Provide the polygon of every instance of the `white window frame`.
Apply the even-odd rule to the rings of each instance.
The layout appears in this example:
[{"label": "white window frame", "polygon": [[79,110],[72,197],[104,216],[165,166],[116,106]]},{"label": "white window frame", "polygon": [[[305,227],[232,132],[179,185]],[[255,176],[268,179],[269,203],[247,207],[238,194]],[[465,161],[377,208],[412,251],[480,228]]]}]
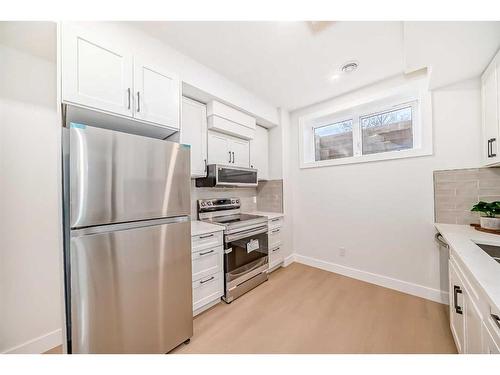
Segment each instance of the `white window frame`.
[{"label": "white window frame", "polygon": [[[299,138],[300,168],[309,168],[349,164],[415,157],[432,155],[432,121],[431,96],[426,85],[426,80],[419,80],[405,85],[383,90],[377,93],[372,92],[364,97],[362,91],[355,100],[344,100],[341,104],[303,115],[299,119]],[[362,140],[361,127],[359,123],[360,118],[375,114],[404,108],[412,106],[412,118],[413,148],[362,155]],[[334,159],[321,160],[315,161],[314,129],[331,124],[353,119],[353,156]],[[350,97],[356,97],[352,93]]]}]

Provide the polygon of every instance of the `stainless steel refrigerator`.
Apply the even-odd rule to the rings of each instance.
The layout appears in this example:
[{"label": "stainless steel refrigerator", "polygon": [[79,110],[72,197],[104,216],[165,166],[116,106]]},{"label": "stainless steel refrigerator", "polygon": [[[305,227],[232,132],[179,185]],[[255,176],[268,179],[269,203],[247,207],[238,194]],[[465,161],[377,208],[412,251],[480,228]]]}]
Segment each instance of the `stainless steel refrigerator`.
[{"label": "stainless steel refrigerator", "polygon": [[63,198],[66,343],[68,353],[165,353],[193,336],[190,231],[190,147],[171,142],[71,123],[63,131]]}]

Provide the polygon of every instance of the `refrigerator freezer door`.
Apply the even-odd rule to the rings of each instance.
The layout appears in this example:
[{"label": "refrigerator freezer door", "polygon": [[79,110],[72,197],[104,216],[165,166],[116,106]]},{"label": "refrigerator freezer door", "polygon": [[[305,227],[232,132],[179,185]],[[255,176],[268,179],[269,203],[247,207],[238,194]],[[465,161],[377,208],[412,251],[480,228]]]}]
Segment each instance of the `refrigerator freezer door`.
[{"label": "refrigerator freezer door", "polygon": [[71,123],[70,132],[70,224],[71,228],[148,219],[186,215],[190,215],[190,150],[188,146],[170,142]]},{"label": "refrigerator freezer door", "polygon": [[71,240],[71,297],[72,315],[71,332],[73,353],[166,353],[193,335],[192,317],[191,261],[190,240],[190,223],[186,217],[184,221],[150,226],[84,235],[73,233]]}]

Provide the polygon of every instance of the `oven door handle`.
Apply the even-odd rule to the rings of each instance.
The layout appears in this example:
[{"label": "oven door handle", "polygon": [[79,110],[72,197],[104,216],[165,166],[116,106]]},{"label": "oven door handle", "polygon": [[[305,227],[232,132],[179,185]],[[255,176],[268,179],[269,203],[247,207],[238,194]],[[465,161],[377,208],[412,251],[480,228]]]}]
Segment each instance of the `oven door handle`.
[{"label": "oven door handle", "polygon": [[226,243],[230,242],[244,238],[249,237],[260,234],[267,233],[268,229],[267,230],[267,226],[264,226],[259,228],[237,233],[230,235],[226,235]]}]

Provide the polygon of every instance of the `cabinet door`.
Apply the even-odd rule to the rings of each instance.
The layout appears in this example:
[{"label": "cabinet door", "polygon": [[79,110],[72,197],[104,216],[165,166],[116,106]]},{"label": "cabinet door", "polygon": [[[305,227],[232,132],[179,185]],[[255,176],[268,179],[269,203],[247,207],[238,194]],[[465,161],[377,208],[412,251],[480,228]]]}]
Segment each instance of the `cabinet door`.
[{"label": "cabinet door", "polygon": [[136,59],[134,63],[134,117],[147,121],[179,129],[180,97],[179,80],[172,74],[166,72],[161,69],[145,64]]},{"label": "cabinet door", "polygon": [[449,263],[449,284],[450,301],[449,305],[450,313],[450,327],[459,353],[465,353],[465,341],[464,337],[465,331],[465,322],[463,312],[463,285],[451,260]]},{"label": "cabinet door", "polygon": [[245,140],[241,140],[236,138],[231,138],[229,147],[232,154],[232,165],[240,167],[244,167],[248,168],[250,165],[250,150],[249,141]]},{"label": "cabinet door", "polygon": [[131,54],[110,43],[100,40],[98,36],[80,28],[68,25],[63,25],[62,34],[62,53],[61,58],[62,80],[62,101],[68,102],[122,115],[132,116],[132,105],[131,100],[133,71]]},{"label": "cabinet door", "polygon": [[487,326],[486,322],[483,322],[482,327],[483,349],[483,353],[488,354],[500,354],[500,348],[497,344],[494,338],[494,335]]},{"label": "cabinet door", "polygon": [[492,164],[499,162],[500,160],[498,144],[499,140],[499,120],[498,116],[499,98],[499,92],[498,75],[500,67],[499,68],[497,61],[500,59],[496,58],[483,75],[482,80],[482,90],[483,120],[483,153],[486,166]]},{"label": "cabinet door", "polygon": [[471,298],[466,293],[465,306],[465,323],[466,327],[465,340],[465,345],[466,353],[471,354],[480,354],[483,352],[482,343],[482,318],[479,310]]},{"label": "cabinet door", "polygon": [[208,143],[207,141],[208,148],[208,163],[211,164],[232,165],[232,156],[229,147],[229,141],[228,137],[222,134],[216,132],[208,131]]},{"label": "cabinet door", "polygon": [[182,102],[182,115],[181,138],[181,143],[191,145],[191,177],[197,177],[203,176],[206,174],[207,152],[207,121],[206,108],[205,104],[200,103],[190,99],[183,97]]},{"label": "cabinet door", "polygon": [[268,146],[268,133],[267,129],[260,126],[256,126],[255,137],[250,142],[250,167],[258,170],[258,180],[267,180],[268,178],[269,153]]}]

